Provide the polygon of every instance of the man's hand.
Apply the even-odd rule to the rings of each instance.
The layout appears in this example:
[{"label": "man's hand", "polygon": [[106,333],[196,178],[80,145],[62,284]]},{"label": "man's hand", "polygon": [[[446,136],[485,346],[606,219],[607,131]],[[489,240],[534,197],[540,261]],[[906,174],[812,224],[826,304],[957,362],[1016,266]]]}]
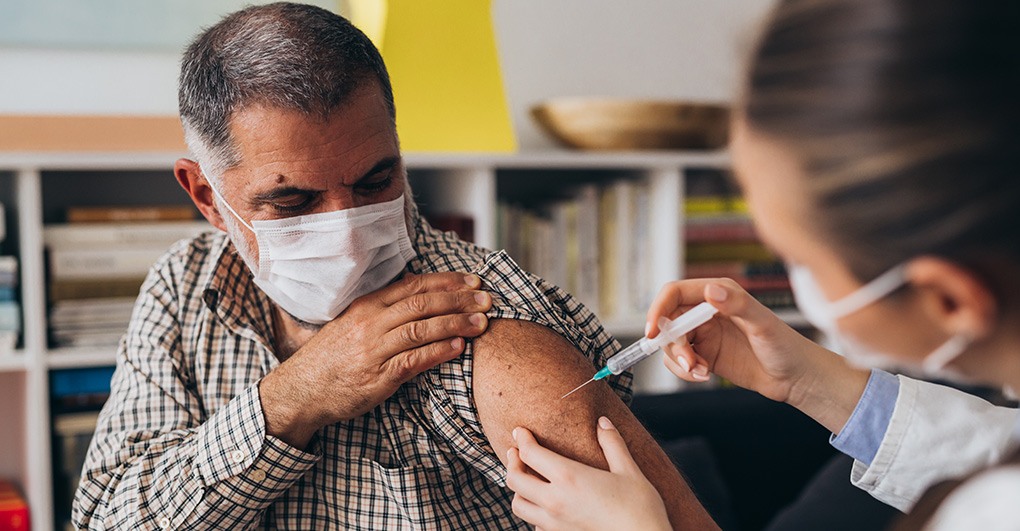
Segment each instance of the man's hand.
[{"label": "man's hand", "polygon": [[487,326],[486,312],[491,306],[491,295],[477,290],[481,284],[478,276],[452,272],[421,275],[410,275],[391,285],[355,300],[345,312],[329,323],[291,357],[263,379],[259,388],[267,432],[298,448],[305,447],[314,432],[323,426],[362,415],[392,395],[398,387],[421,372],[462,354],[466,337],[477,337]]}]

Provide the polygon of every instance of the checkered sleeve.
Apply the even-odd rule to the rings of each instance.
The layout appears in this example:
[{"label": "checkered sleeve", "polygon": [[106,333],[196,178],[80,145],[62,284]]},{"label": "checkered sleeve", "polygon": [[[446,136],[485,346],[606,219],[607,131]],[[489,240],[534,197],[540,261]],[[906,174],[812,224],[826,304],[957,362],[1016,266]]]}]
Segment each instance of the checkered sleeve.
[{"label": "checkered sleeve", "polygon": [[[522,270],[504,250],[490,254],[471,270],[482,278],[485,289],[493,296],[493,304],[488,317],[528,321],[545,326],[565,338],[597,367],[603,366],[607,358],[620,349],[619,343],[605,331],[593,313],[560,288]],[[477,414],[473,394],[473,343],[469,341],[467,350],[461,357],[430,370],[420,380],[433,399],[434,422],[443,437],[450,442],[460,456],[496,484],[503,485],[506,470],[488,442]],[[606,379],[608,384],[626,404],[630,404],[632,375],[626,371]]]},{"label": "checkered sleeve", "polygon": [[150,274],[137,301],[129,331],[120,344],[110,397],[100,416],[97,430],[89,449],[71,516],[76,528],[101,529],[152,528],[172,529],[197,528],[247,529],[256,526],[263,511],[319,460],[317,445],[313,442],[310,452],[298,450],[267,434],[256,383],[211,414],[207,413],[184,362],[173,269],[156,267]]}]

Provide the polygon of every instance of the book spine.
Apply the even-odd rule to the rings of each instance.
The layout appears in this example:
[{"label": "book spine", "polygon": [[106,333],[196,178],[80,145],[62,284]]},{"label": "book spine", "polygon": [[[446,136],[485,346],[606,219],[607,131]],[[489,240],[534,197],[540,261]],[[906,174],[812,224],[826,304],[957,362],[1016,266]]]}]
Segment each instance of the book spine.
[{"label": "book spine", "polygon": [[685,229],[685,239],[689,243],[732,242],[753,242],[758,241],[758,236],[753,226],[749,223],[727,223],[725,224],[688,224]]},{"label": "book spine", "polygon": [[127,297],[137,297],[144,280],[140,278],[129,278],[105,279],[101,281],[89,280],[55,280],[49,283],[49,299],[51,303],[68,300]]},{"label": "book spine", "polygon": [[72,207],[67,209],[66,215],[68,223],[136,222],[143,221],[182,221],[195,219],[195,209],[190,206],[152,206],[150,207]]},{"label": "book spine", "polygon": [[617,208],[617,191],[615,186],[609,186],[601,191],[598,212],[598,234],[599,242],[598,257],[599,279],[599,314],[604,318],[614,317],[618,310],[616,296],[617,287],[615,283],[617,275],[616,267],[618,215]]},{"label": "book spine", "polygon": [[0,481],[0,531],[27,531],[31,528],[30,524],[29,511],[28,506],[24,499],[14,486],[10,483],[6,481]]},{"label": "book spine", "polygon": [[140,223],[127,224],[107,223],[92,223],[76,225],[70,224],[56,224],[44,226],[44,240],[46,245],[53,249],[68,248],[77,248],[102,245],[113,246],[144,245],[150,247],[168,246],[182,239],[192,238],[204,232],[210,231],[214,227],[203,221],[189,221],[184,222]]},{"label": "book spine", "polygon": [[579,301],[593,312],[598,313],[599,307],[599,250],[598,221],[599,192],[597,185],[586,185],[580,191],[577,201],[577,241],[578,253],[577,276],[577,296]]},{"label": "book spine", "polygon": [[117,250],[105,249],[54,250],[50,252],[50,263],[52,278],[56,280],[110,279],[128,277],[144,277],[153,263],[165,253],[165,249],[161,248],[149,249],[126,248]]}]

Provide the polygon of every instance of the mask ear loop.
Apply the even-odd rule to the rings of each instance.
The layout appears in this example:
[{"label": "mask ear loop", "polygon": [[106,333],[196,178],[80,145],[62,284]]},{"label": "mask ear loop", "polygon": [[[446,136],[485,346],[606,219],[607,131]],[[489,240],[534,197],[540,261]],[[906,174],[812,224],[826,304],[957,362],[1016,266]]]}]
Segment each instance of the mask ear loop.
[{"label": "mask ear loop", "polygon": [[835,302],[829,303],[830,318],[834,321],[853,313],[880,300],[902,286],[907,282],[905,265],[901,264],[891,269],[860,288],[856,291]]},{"label": "mask ear loop", "polygon": [[252,226],[250,225],[240,216],[237,213],[223,197],[213,184],[212,180],[207,176],[205,170],[200,168],[200,169],[215,197],[219,199],[232,215],[244,226],[253,233],[255,232]]},{"label": "mask ear loop", "polygon": [[970,345],[972,341],[966,334],[957,334],[951,338],[942,345],[928,355],[922,362],[922,369],[929,373],[935,373],[941,370],[952,361],[964,353]]}]

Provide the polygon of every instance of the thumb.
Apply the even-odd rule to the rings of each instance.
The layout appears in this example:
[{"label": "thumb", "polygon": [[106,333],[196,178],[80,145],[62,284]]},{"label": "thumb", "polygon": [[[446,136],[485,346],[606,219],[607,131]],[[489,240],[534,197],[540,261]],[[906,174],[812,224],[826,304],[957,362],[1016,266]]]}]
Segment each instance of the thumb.
[{"label": "thumb", "polygon": [[720,315],[740,319],[747,328],[744,333],[753,332],[771,324],[776,318],[774,314],[735,282],[729,279],[721,279],[708,283],[704,288],[704,296],[706,301],[719,310]]},{"label": "thumb", "polygon": [[639,468],[633,459],[626,445],[626,443],[619,432],[608,418],[603,416],[599,418],[597,434],[598,441],[604,453],[612,473],[625,474],[636,471],[640,472]]}]

